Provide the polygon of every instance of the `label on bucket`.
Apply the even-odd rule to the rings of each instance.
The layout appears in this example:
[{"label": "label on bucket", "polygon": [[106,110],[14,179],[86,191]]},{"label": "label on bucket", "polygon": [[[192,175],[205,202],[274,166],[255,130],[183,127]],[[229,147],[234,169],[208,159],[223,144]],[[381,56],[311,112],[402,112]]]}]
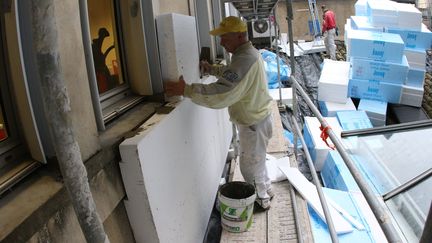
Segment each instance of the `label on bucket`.
[{"label": "label on bucket", "polygon": [[220,205],[221,219],[222,227],[226,230],[232,232],[243,232],[249,229],[253,221],[253,210],[254,202],[256,197],[255,190],[253,186],[245,182],[229,182],[221,187],[218,194],[219,201]]},{"label": "label on bucket", "polygon": [[253,210],[253,204],[247,206],[243,208],[234,208],[222,203],[220,204],[221,212],[221,217],[222,225],[227,231],[234,232],[243,232],[250,228],[253,221],[253,216],[252,218]]},{"label": "label on bucket", "polygon": [[[248,210],[250,207],[251,206],[247,206],[244,208],[233,208],[223,204],[222,202],[221,205],[221,209],[224,213],[222,215],[225,219],[233,221],[237,221],[241,222],[242,221],[246,221],[248,218]],[[243,211],[239,212],[239,209]]]}]

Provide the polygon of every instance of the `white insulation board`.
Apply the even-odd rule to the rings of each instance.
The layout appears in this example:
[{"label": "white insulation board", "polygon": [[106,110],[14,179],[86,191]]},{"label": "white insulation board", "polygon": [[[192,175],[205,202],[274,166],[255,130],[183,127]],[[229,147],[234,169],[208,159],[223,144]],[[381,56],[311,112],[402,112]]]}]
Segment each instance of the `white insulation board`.
[{"label": "white insulation board", "polygon": [[[281,88],[281,93],[279,93],[279,89],[269,89],[269,93],[270,95],[273,99],[274,100],[279,101],[282,97],[281,101],[282,103],[287,105],[290,106],[292,105],[292,88]],[[280,96],[281,94],[281,97]]]},{"label": "white insulation board", "polygon": [[[297,168],[291,168],[287,165],[279,165],[280,170],[285,174],[290,182],[297,190],[302,196],[317,213],[324,222],[326,222],[324,213],[318,193],[314,184],[310,183],[301,173]],[[336,208],[344,212],[344,210],[334,202],[329,203],[329,198],[326,198],[329,208],[328,208],[332,218],[336,233],[340,234],[352,232],[353,230],[352,224],[343,217],[336,209]],[[356,226],[360,228],[365,227],[355,220],[354,221]]]},{"label": "white insulation board", "polygon": [[357,109],[356,108],[351,98],[348,98],[346,103],[340,103],[323,101],[319,101],[319,107],[323,116],[326,117],[334,117],[338,111],[354,111]]},{"label": "white insulation board", "polygon": [[179,76],[183,75],[185,80],[189,83],[192,82],[198,82],[200,78],[199,71],[199,51],[195,17],[172,13],[157,16],[156,20],[161,68],[163,80],[178,80]]},{"label": "white insulation board", "polygon": [[318,101],[326,101],[340,103],[346,103],[348,99],[347,95],[348,91],[348,87],[350,67],[350,62],[336,61],[328,59],[324,59],[323,68],[320,77],[318,85]]},{"label": "white insulation board", "polygon": [[[120,146],[120,151],[122,159],[121,170],[128,198],[127,212],[131,220],[132,226],[137,242],[202,242],[204,237],[228,151],[232,134],[232,128],[228,119],[227,109],[215,110],[198,106],[192,103],[189,99],[185,99],[177,107],[146,134],[139,134],[124,141]],[[149,226],[157,231],[139,235],[135,232],[148,231]],[[141,217],[135,215],[146,215]]]},{"label": "white insulation board", "polygon": [[[120,167],[127,196],[125,205],[135,238],[137,243],[158,242],[203,242],[204,237],[217,192],[221,176],[225,163],[232,135],[232,126],[229,120],[227,109],[215,110],[196,105],[186,98],[179,103],[171,112],[158,119],[150,120],[138,129],[138,134],[125,140],[120,146],[120,152],[122,160]],[[164,79],[177,80],[179,75],[183,75],[187,82],[209,82],[211,78],[199,80],[199,58],[196,26],[194,17],[175,14],[165,14],[157,17],[158,38],[162,67],[162,75]]]}]

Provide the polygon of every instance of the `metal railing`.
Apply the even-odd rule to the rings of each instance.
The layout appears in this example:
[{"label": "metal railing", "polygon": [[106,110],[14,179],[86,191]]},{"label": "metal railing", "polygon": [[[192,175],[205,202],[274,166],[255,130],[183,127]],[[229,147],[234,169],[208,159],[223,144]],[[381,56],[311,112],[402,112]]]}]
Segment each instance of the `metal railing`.
[{"label": "metal railing", "polygon": [[333,242],[339,242],[332,222],[331,217],[326,210],[328,210],[324,196],[322,195],[322,189],[317,177],[315,170],[306,146],[302,137],[301,132],[297,124],[297,89],[300,95],[305,101],[313,113],[318,119],[323,128],[327,128],[327,132],[331,140],[344,161],[366,199],[382,229],[386,237],[389,242],[403,242],[392,223],[389,214],[382,205],[356,167],[346,151],[342,143],[327,123],[315,105],[294,77],[295,71],[294,51],[293,42],[292,23],[293,17],[292,0],[286,0],[287,12],[288,31],[290,52],[291,79],[292,83],[293,101],[293,110],[294,112],[293,123],[296,129],[294,136],[294,149],[297,150],[297,136],[299,136],[314,180],[325,214],[331,237]]},{"label": "metal railing", "polygon": [[[329,210],[323,191],[313,164],[309,152],[305,149],[304,151],[306,156],[307,162],[311,171],[314,183],[316,187],[321,204],[323,209],[326,222],[329,229],[329,232],[333,243],[337,243],[338,239],[336,231]],[[294,56],[293,36],[292,27],[293,13],[292,4],[291,0],[286,0],[287,11],[288,33],[290,52],[291,78],[293,78],[295,73]],[[297,122],[296,123],[297,112],[296,105],[297,107],[296,88],[293,84],[292,90],[293,92],[293,105],[294,109],[293,118],[293,127],[298,131],[294,133],[294,150],[295,156],[297,159],[297,135],[300,138],[303,148],[308,148],[307,147],[299,129]],[[279,92],[281,100],[281,90],[279,70],[279,56],[277,52],[278,72]],[[278,35],[276,43],[280,40]],[[278,48],[275,49],[278,50]]]},{"label": "metal railing", "polygon": [[[366,200],[369,205],[386,237],[389,242],[402,242],[402,241],[396,229],[392,223],[391,218],[382,201],[376,196],[360,173],[348,154],[342,143],[333,131],[312,101],[294,77],[295,71],[295,67],[292,25],[293,17],[292,0],[285,0],[287,8],[288,35],[289,39],[291,73],[290,80],[292,81],[293,103],[293,117],[292,121],[294,130],[294,151],[297,159],[297,139],[299,138],[303,147],[307,162],[311,170],[312,177],[318,193],[332,241],[333,242],[338,242],[338,238],[329,210],[325,197],[311,158],[297,122],[297,91],[307,104],[313,113],[318,119],[322,127],[325,128],[332,142],[344,161],[350,172],[357,183]],[[280,71],[278,50],[277,52],[278,76],[278,82],[280,83]],[[281,90],[279,90],[280,99],[280,104],[282,100]],[[279,35],[276,34],[276,44],[279,40]],[[293,190],[290,195],[294,195]],[[301,235],[298,235],[300,239],[301,241]],[[279,89],[282,88],[279,84]],[[271,36],[270,41],[271,44]]]},{"label": "metal railing", "polygon": [[292,120],[292,126],[294,129],[296,134],[298,134],[305,154],[307,163],[310,169],[314,184],[315,184],[318,194],[324,213],[327,225],[329,229],[330,235],[333,243],[337,243],[338,239],[334,224],[329,209],[325,196],[323,192],[322,186],[320,182],[311,157],[309,152],[307,148],[306,142],[301,134],[301,130],[298,125],[295,117],[293,117]]},{"label": "metal railing", "polygon": [[[313,113],[318,119],[323,128],[327,129],[327,132],[331,140],[344,161],[350,172],[357,183],[366,200],[371,208],[386,237],[389,242],[402,242],[400,237],[391,221],[388,211],[383,207],[379,199],[373,192],[363,177],[346,151],[342,143],[337,136],[333,131],[312,101],[307,94],[302,88],[295,78],[296,77],[291,76],[293,87],[299,91],[300,95],[305,101]],[[294,110],[297,104],[293,104]]]},{"label": "metal railing", "polygon": [[406,182],[399,186],[384,194],[383,196],[383,200],[385,201],[389,200],[394,197],[397,196],[402,193],[419,184],[432,176],[432,168],[429,168],[429,169],[415,176]]}]

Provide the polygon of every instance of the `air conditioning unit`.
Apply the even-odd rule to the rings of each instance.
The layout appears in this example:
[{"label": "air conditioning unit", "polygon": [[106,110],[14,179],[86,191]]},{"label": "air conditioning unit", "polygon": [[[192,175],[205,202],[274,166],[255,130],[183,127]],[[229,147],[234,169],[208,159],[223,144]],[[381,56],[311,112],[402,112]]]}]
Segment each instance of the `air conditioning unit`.
[{"label": "air conditioning unit", "polygon": [[270,27],[270,22],[267,20],[255,20],[257,21],[252,21],[252,34],[253,38],[259,38],[266,37],[270,37],[270,33],[273,36],[275,36],[274,25],[271,25]]}]

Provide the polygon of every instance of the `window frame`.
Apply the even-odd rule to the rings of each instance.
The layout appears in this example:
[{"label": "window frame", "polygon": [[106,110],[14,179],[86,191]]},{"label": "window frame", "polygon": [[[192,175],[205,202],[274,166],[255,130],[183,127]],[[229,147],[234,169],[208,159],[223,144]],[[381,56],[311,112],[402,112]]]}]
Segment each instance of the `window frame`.
[{"label": "window frame", "polygon": [[122,9],[121,2],[117,0],[111,0],[113,4],[114,9],[113,13],[115,25],[114,37],[116,42],[117,42],[116,51],[121,60],[120,64],[122,71],[119,75],[121,74],[125,83],[102,94],[99,94],[98,89],[94,65],[92,48],[91,46],[92,40],[90,28],[90,22],[88,10],[88,0],[80,0],[80,14],[83,39],[84,50],[86,54],[86,63],[88,71],[92,100],[96,120],[99,131],[104,131],[107,124],[137,104],[144,100],[144,96],[135,94],[131,87],[132,85],[128,73],[128,60],[126,56],[127,48],[124,39],[122,15],[121,16]]},{"label": "window frame", "polygon": [[[12,33],[19,29],[15,17],[18,11],[16,1],[10,1],[8,7],[0,10],[0,64],[1,68],[0,73],[0,82],[2,109],[8,136],[5,140],[0,142],[0,173],[1,177],[0,184],[0,195],[7,191],[14,185],[41,165],[45,160],[38,161],[32,158],[32,150],[38,154],[34,157],[39,157],[43,152],[40,146],[40,140],[33,137],[37,144],[30,145],[26,143],[31,135],[28,134],[29,129],[22,129],[24,125],[21,120],[18,107],[20,106],[17,101],[17,94],[22,92],[16,90],[19,80],[15,80],[17,72],[21,72],[23,70],[18,70],[16,64],[22,61],[20,52],[21,46],[18,42],[11,48],[7,41],[15,42],[15,38],[7,35],[17,35],[19,41],[19,33]],[[19,98],[29,100],[27,92],[25,96]],[[13,62],[10,55],[16,56]],[[23,73],[18,74],[23,77]]]},{"label": "window frame", "polygon": [[6,31],[4,15],[2,10],[0,17],[0,65],[2,68],[0,71],[0,88],[1,92],[0,95],[1,109],[2,109],[5,122],[5,128],[8,134],[8,138],[4,141],[0,141],[0,168],[3,168],[2,164],[11,163],[6,161],[12,158],[18,158],[22,157],[21,153],[25,151],[22,141],[23,141],[23,137],[18,128],[17,124],[17,115],[14,111],[16,110],[15,104],[11,92],[10,83],[12,79],[10,73],[10,66],[8,60],[9,54],[7,50]]}]

